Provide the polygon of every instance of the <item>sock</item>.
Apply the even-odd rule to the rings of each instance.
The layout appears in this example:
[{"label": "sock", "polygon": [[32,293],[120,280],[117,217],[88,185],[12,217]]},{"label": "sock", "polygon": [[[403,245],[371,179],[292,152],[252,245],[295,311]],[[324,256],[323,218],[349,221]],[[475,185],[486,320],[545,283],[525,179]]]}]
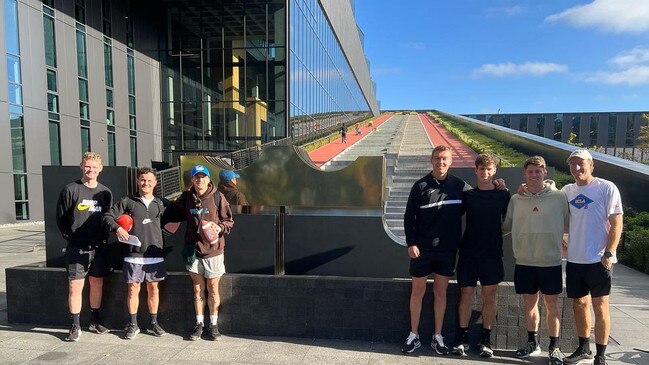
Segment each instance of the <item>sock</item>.
[{"label": "sock", "polygon": [[590,352],[589,343],[590,338],[588,337],[579,337],[579,347],[582,351],[586,352]]},{"label": "sock", "polygon": [[91,308],[91,321],[96,323],[100,321],[99,318],[99,316],[100,308]]},{"label": "sock", "polygon": [[604,357],[605,355],[607,345],[600,344],[596,344],[596,356],[599,356]]},{"label": "sock", "polygon": [[468,327],[460,327],[459,330],[461,343],[468,343]]},{"label": "sock", "polygon": [[157,323],[157,313],[152,313],[150,314],[151,318],[151,322],[152,324]]},{"label": "sock", "polygon": [[214,314],[210,314],[210,324],[214,326],[217,325],[218,319],[218,313]]},{"label": "sock", "polygon": [[491,329],[488,329],[483,327],[482,332],[482,337],[483,341],[488,341],[490,342]]},{"label": "sock", "polygon": [[136,325],[137,327],[137,313],[133,314],[129,314],[130,316],[130,322]]},{"label": "sock", "polygon": [[556,348],[557,348],[558,337],[549,336],[550,342],[549,349],[549,353],[550,353]]},{"label": "sock", "polygon": [[537,338],[537,331],[528,331],[528,342],[532,343],[536,346],[540,345],[539,344],[539,342]]},{"label": "sock", "polygon": [[73,314],[75,313],[71,313],[72,323],[72,324],[80,327],[80,315],[79,313]]},{"label": "sock", "polygon": [[203,324],[204,322],[204,315],[196,315],[196,323],[199,324]]}]

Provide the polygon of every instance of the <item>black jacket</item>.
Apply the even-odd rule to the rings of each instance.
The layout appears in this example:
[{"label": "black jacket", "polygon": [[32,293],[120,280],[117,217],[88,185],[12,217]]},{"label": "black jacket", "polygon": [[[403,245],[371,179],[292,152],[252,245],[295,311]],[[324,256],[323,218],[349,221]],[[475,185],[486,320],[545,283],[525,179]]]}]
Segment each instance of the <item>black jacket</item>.
[{"label": "black jacket", "polygon": [[128,196],[120,199],[103,217],[103,223],[106,229],[111,232],[115,232],[119,227],[115,220],[119,216],[124,213],[131,215],[134,221],[133,227],[129,233],[131,235],[137,236],[142,245],[139,247],[128,244],[123,244],[125,256],[130,257],[154,257],[152,258],[164,257],[162,226],[167,223],[181,221],[182,212],[171,202],[163,198],[154,197],[154,199],[147,208],[139,196]]}]

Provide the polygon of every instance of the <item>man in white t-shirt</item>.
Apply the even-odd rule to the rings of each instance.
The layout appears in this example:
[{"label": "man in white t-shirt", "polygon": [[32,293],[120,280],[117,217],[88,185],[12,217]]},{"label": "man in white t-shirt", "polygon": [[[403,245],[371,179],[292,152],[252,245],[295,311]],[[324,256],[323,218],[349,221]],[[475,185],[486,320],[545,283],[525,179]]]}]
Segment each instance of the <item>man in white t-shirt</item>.
[{"label": "man in white t-shirt", "polygon": [[564,186],[563,190],[568,200],[570,212],[569,239],[566,272],[566,288],[568,297],[573,298],[573,307],[579,340],[579,347],[570,355],[564,359],[564,364],[577,364],[584,360],[590,361],[593,357],[589,344],[591,321],[590,307],[592,303],[595,316],[595,337],[597,350],[593,364],[598,365],[606,364],[605,353],[610,330],[609,299],[613,264],[617,262],[615,254],[621,235],[623,224],[623,211],[619,190],[612,182],[592,176],[594,165],[592,155],[586,150],[580,149],[572,152],[567,161],[575,183]]}]

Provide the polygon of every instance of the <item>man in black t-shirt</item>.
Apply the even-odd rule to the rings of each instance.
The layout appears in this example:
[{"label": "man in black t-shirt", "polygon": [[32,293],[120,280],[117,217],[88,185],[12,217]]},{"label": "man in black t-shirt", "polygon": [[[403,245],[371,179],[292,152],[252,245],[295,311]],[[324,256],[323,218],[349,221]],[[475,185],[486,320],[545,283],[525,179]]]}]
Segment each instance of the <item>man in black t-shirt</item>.
[{"label": "man in black t-shirt", "polygon": [[102,298],[103,278],[111,273],[112,269],[109,262],[106,244],[108,233],[102,226],[102,214],[108,210],[112,203],[112,193],[108,188],[97,181],[98,176],[103,169],[101,157],[97,152],[85,152],[80,165],[82,173],[82,178],[69,184],[61,191],[57,205],[57,224],[62,235],[67,241],[66,258],[69,286],[68,302],[72,320],[72,324],[66,341],[78,341],[81,333],[79,319],[82,306],[82,293],[86,275],[90,285],[90,298],[91,320],[89,329],[100,334],[106,333],[110,330],[105,327],[99,316]]},{"label": "man in black t-shirt", "polygon": [[475,161],[476,187],[463,193],[462,204],[463,208],[466,213],[466,225],[464,233],[459,249],[459,258],[457,268],[457,279],[461,294],[458,310],[459,324],[459,339],[451,352],[458,355],[464,355],[469,346],[468,339],[468,328],[471,315],[471,308],[478,280],[481,286],[483,327],[481,340],[479,346],[481,357],[492,357],[493,353],[490,334],[496,317],[496,293],[498,285],[504,278],[504,271],[502,259],[503,253],[503,244],[501,224],[506,213],[510,195],[508,191],[495,189],[493,179],[497,170],[497,160],[490,154],[480,154]]}]

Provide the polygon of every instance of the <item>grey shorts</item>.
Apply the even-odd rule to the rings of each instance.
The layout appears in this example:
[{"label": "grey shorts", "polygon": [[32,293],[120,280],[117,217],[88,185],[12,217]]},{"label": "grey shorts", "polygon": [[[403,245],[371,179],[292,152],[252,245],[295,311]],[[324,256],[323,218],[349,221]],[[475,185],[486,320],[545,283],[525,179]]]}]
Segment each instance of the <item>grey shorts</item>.
[{"label": "grey shorts", "polygon": [[190,265],[185,266],[188,272],[199,274],[209,279],[219,277],[226,273],[225,269],[224,256],[222,253],[221,255],[216,256],[208,258],[198,258]]},{"label": "grey shorts", "polygon": [[140,264],[125,262],[123,262],[123,275],[126,283],[158,282],[164,280],[166,276],[166,267],[164,262],[152,264]]}]

